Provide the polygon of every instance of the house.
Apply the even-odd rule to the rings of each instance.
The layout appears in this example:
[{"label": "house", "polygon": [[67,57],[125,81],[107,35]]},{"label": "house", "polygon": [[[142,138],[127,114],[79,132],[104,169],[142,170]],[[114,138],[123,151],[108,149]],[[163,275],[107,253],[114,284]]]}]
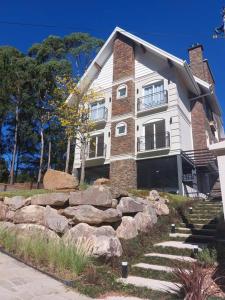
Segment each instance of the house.
[{"label": "house", "polygon": [[[208,149],[209,145],[222,139],[223,127],[220,106],[215,93],[213,76],[208,61],[203,58],[203,46],[197,44],[189,49],[190,64],[122,29],[117,27],[112,33],[83,76],[80,81],[80,88],[85,91],[91,89],[100,92],[99,101],[92,103],[90,116],[96,123],[95,129],[91,134],[91,138],[87,155],[87,163],[86,174],[88,180],[93,180],[98,177],[108,177],[113,185],[123,188],[153,188],[183,194],[195,195],[198,191],[205,194],[210,192],[215,186],[219,186],[218,179],[218,171],[216,159]],[[80,157],[79,148],[76,148],[75,153],[74,168],[80,170]],[[73,102],[73,95],[69,95],[68,101]]]}]

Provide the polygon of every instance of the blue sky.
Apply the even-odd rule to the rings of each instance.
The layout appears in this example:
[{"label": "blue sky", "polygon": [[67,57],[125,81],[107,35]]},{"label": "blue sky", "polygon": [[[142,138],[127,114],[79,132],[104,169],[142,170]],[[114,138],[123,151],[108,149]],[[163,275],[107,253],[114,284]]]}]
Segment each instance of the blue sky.
[{"label": "blue sky", "polygon": [[[115,26],[119,26],[131,32],[181,58],[187,59],[187,48],[194,43],[198,42],[204,44],[205,56],[209,61],[216,80],[216,88],[219,99],[224,112],[225,112],[225,39],[212,39],[213,29],[221,24],[221,19],[220,12],[223,5],[225,5],[225,0],[142,0],[138,1],[124,0],[117,0],[107,1],[99,0],[91,1],[87,0],[83,1],[62,0],[41,0],[35,1],[29,0],[2,0],[0,12],[0,45],[11,45],[16,47],[25,52],[33,43],[39,42],[50,34],[61,36],[76,31],[88,32],[91,34],[104,39],[111,33]],[[55,27],[11,25],[3,22],[8,22],[38,24],[55,25]]]}]

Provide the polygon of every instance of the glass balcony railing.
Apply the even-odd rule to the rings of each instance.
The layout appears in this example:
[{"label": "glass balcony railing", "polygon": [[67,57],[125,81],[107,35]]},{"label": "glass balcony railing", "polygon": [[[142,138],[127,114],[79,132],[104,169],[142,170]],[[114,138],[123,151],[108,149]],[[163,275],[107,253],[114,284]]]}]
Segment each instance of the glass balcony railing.
[{"label": "glass balcony railing", "polygon": [[143,96],[144,97],[139,97],[137,101],[137,111],[140,112],[141,112],[155,108],[166,105],[168,102],[168,95],[166,90],[159,92]]},{"label": "glass balcony railing", "polygon": [[139,137],[137,140],[137,152],[141,152],[154,150],[161,149],[169,148],[170,146],[170,133],[168,132],[164,132],[166,133],[161,133],[154,135],[150,135],[143,137]]},{"label": "glass balcony railing", "polygon": [[108,109],[105,107],[99,107],[101,108],[90,109],[90,119],[95,122],[104,121],[106,121],[108,116]]}]

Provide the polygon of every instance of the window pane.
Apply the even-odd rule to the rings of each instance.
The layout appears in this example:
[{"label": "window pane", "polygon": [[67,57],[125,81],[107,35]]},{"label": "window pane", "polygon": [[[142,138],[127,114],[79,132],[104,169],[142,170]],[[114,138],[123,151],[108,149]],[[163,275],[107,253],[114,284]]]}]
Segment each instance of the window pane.
[{"label": "window pane", "polygon": [[92,137],[90,140],[89,152],[89,156],[90,158],[94,158],[95,156],[96,142],[96,137]]},{"label": "window pane", "polygon": [[97,152],[97,156],[99,157],[104,155],[104,135],[99,135],[98,137]]},{"label": "window pane", "polygon": [[126,87],[122,88],[120,88],[119,91],[119,96],[122,97],[126,95]]},{"label": "window pane", "polygon": [[155,125],[156,144],[156,148],[162,148],[166,146],[166,137],[165,124],[165,120],[161,120],[163,121],[156,122]]},{"label": "window pane", "polygon": [[125,126],[123,125],[121,126],[120,126],[116,129],[118,129],[118,134],[122,134],[125,133]]}]

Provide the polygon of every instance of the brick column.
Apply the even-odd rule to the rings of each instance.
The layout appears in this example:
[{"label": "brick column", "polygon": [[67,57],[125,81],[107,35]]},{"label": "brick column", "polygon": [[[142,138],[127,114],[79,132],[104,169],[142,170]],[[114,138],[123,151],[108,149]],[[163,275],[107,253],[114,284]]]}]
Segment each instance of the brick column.
[{"label": "brick column", "polygon": [[[117,37],[114,42],[113,51],[113,77],[112,100],[112,113],[111,136],[111,152],[110,175],[111,184],[122,189],[136,188],[137,184],[137,177],[136,160],[134,159],[135,149],[135,118],[134,120],[135,112],[135,97],[134,70],[135,66],[134,61],[134,46],[132,41],[120,34]],[[122,136],[115,136],[116,125],[121,122],[125,122],[127,125],[127,134]],[[123,84],[127,85],[127,96],[117,100],[117,88]],[[118,121],[114,121],[116,117]],[[124,156],[124,160],[120,158]]]}]

